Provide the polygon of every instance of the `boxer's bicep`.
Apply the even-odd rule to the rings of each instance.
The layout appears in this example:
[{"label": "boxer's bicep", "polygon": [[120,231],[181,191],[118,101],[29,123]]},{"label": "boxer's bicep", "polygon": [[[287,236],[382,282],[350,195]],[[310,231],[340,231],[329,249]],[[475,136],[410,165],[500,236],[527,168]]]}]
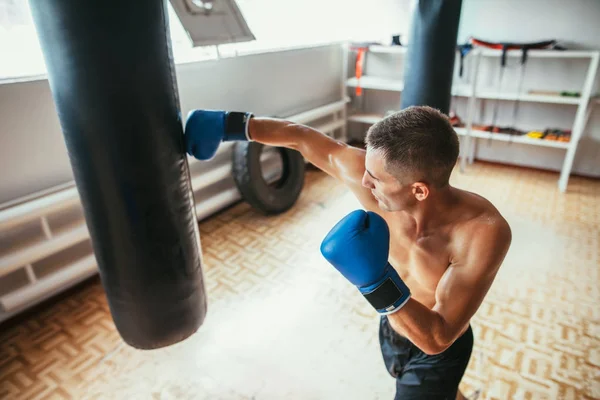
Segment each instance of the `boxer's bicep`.
[{"label": "boxer's bicep", "polygon": [[271,139],[269,144],[277,145],[292,148],[299,151],[304,157],[308,161],[317,167],[335,178],[347,183],[351,183],[360,182],[365,169],[364,165],[365,159],[365,150],[350,146],[343,142],[334,139],[310,127],[299,124],[288,123],[282,127],[275,133],[270,133],[275,140]]},{"label": "boxer's bicep", "polygon": [[308,140],[301,142],[298,150],[303,154],[306,159],[318,168],[344,183],[353,193],[359,201],[367,210],[374,211],[378,210],[378,206],[376,201],[372,195],[370,190],[362,186],[362,180],[365,173],[365,159],[366,151],[360,148],[354,147],[321,134],[311,135],[309,133]]},{"label": "boxer's bicep", "polygon": [[472,233],[470,243],[457,256],[457,261],[448,268],[438,284],[435,295],[436,303],[433,309],[445,320],[447,340],[452,343],[465,328],[482,303],[494,280],[498,270],[504,259],[510,245],[511,239],[510,227],[503,221],[494,226],[485,226]]},{"label": "boxer's bicep", "polygon": [[334,139],[310,127],[283,120],[267,118],[253,118],[250,123],[250,137],[258,142],[268,145],[286,147],[299,151],[307,161],[328,174],[344,183],[350,189],[365,208],[372,211],[378,210],[378,206],[369,189],[362,187],[362,179],[365,172],[365,159],[366,151]]},{"label": "boxer's bicep", "polygon": [[365,150],[349,146],[347,148],[333,157],[332,161],[334,162],[336,171],[339,175],[339,179],[346,184],[358,200],[366,210],[377,212],[381,211],[378,206],[377,202],[373,196],[371,190],[362,185],[362,180],[366,171],[365,166]]},{"label": "boxer's bicep", "polygon": [[344,143],[336,140],[308,126],[280,119],[262,117],[260,118],[255,117],[250,120],[249,131],[249,135],[252,140],[266,145],[289,148],[299,151],[307,161],[313,164],[318,168],[337,178],[341,174],[335,162],[339,155],[345,152],[348,146]]}]

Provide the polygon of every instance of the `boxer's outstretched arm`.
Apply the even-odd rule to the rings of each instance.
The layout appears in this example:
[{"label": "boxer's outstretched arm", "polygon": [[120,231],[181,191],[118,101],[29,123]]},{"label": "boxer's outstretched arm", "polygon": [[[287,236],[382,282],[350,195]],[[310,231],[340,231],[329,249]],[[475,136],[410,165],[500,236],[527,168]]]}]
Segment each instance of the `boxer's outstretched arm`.
[{"label": "boxer's outstretched arm", "polygon": [[437,354],[443,352],[460,336],[479,307],[488,291],[507,252],[511,241],[511,230],[504,219],[471,231],[470,237],[462,243],[463,247],[457,254],[457,258],[443,275],[436,290],[436,304],[431,310],[414,299],[410,299],[403,308],[388,317],[392,328],[407,338],[427,354]]},{"label": "boxer's outstretched arm", "polygon": [[314,129],[307,126],[279,119],[254,117],[250,121],[248,132],[251,140],[267,145],[290,148],[299,151],[307,160],[320,169],[349,186],[354,193],[365,207],[372,208],[377,206],[369,190],[361,186],[362,178],[365,172],[365,150],[353,147],[333,139]]},{"label": "boxer's outstretched arm", "polygon": [[297,150],[310,162],[320,169],[334,177],[345,182],[360,184],[364,171],[365,151],[360,149],[349,146],[342,142],[337,141],[307,126],[278,119],[256,117],[250,120],[249,135],[252,140],[268,145],[291,148]]}]

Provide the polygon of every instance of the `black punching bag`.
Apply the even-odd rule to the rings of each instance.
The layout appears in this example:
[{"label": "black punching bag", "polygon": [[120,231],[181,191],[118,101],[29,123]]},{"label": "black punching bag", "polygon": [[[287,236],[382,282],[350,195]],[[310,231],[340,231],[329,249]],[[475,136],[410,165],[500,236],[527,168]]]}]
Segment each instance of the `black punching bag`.
[{"label": "black punching bag", "polygon": [[417,0],[415,3],[404,74],[404,86],[401,105],[402,109],[415,105],[427,105],[438,109],[445,114],[449,113],[457,36],[461,9],[461,0]]},{"label": "black punching bag", "polygon": [[123,339],[131,346],[141,349],[159,348],[179,342],[193,334],[203,323],[207,308],[201,261],[200,238],[195,216],[188,167],[183,142],[182,126],[174,67],[171,55],[167,7],[164,0],[30,0],[33,17],[47,66],[51,90],[58,114],[101,276],[115,324]]}]

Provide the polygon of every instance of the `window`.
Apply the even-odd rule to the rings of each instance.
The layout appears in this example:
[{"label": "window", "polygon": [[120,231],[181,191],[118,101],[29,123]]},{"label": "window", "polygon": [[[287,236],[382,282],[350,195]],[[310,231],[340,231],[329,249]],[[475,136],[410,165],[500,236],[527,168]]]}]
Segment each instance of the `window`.
[{"label": "window", "polygon": [[257,41],[222,45],[219,52],[226,54],[252,52],[322,44],[340,41],[374,41],[390,44],[392,35],[400,33],[405,34],[408,30],[411,0],[304,0],[300,1],[278,0],[236,0]]},{"label": "window", "polygon": [[[169,8],[170,27],[174,58],[176,63],[218,58],[218,56],[233,56],[239,54],[322,44],[340,41],[379,41],[386,44],[390,43],[392,34],[407,34],[410,0],[304,0],[300,1],[282,0],[237,0],[238,5],[255,37],[256,41],[215,46],[193,47],[170,3]],[[0,79],[46,74],[46,69],[27,0],[0,0]]]},{"label": "window", "polygon": [[170,3],[168,4],[170,31],[173,53],[173,57],[176,63],[185,62],[197,61],[217,58],[217,50],[216,46],[209,46],[193,47],[192,43],[174,10]]},{"label": "window", "polygon": [[0,0],[0,79],[44,74],[46,71],[42,54],[27,1],[21,0]]},{"label": "window", "polygon": [[[0,80],[5,79],[35,76],[44,74],[47,72],[39,42],[27,0],[0,0]],[[177,16],[169,5],[169,19],[174,57],[177,62],[217,58],[216,48],[213,46],[197,48],[193,48]]]}]

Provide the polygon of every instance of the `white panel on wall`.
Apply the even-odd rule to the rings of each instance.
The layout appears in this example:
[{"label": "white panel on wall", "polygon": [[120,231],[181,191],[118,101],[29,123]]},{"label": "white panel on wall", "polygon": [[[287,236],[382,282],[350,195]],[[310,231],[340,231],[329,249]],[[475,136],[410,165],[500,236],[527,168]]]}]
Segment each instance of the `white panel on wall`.
[{"label": "white panel on wall", "polygon": [[63,183],[73,179],[65,144],[47,80],[43,79],[26,82],[0,84],[0,203]]}]

